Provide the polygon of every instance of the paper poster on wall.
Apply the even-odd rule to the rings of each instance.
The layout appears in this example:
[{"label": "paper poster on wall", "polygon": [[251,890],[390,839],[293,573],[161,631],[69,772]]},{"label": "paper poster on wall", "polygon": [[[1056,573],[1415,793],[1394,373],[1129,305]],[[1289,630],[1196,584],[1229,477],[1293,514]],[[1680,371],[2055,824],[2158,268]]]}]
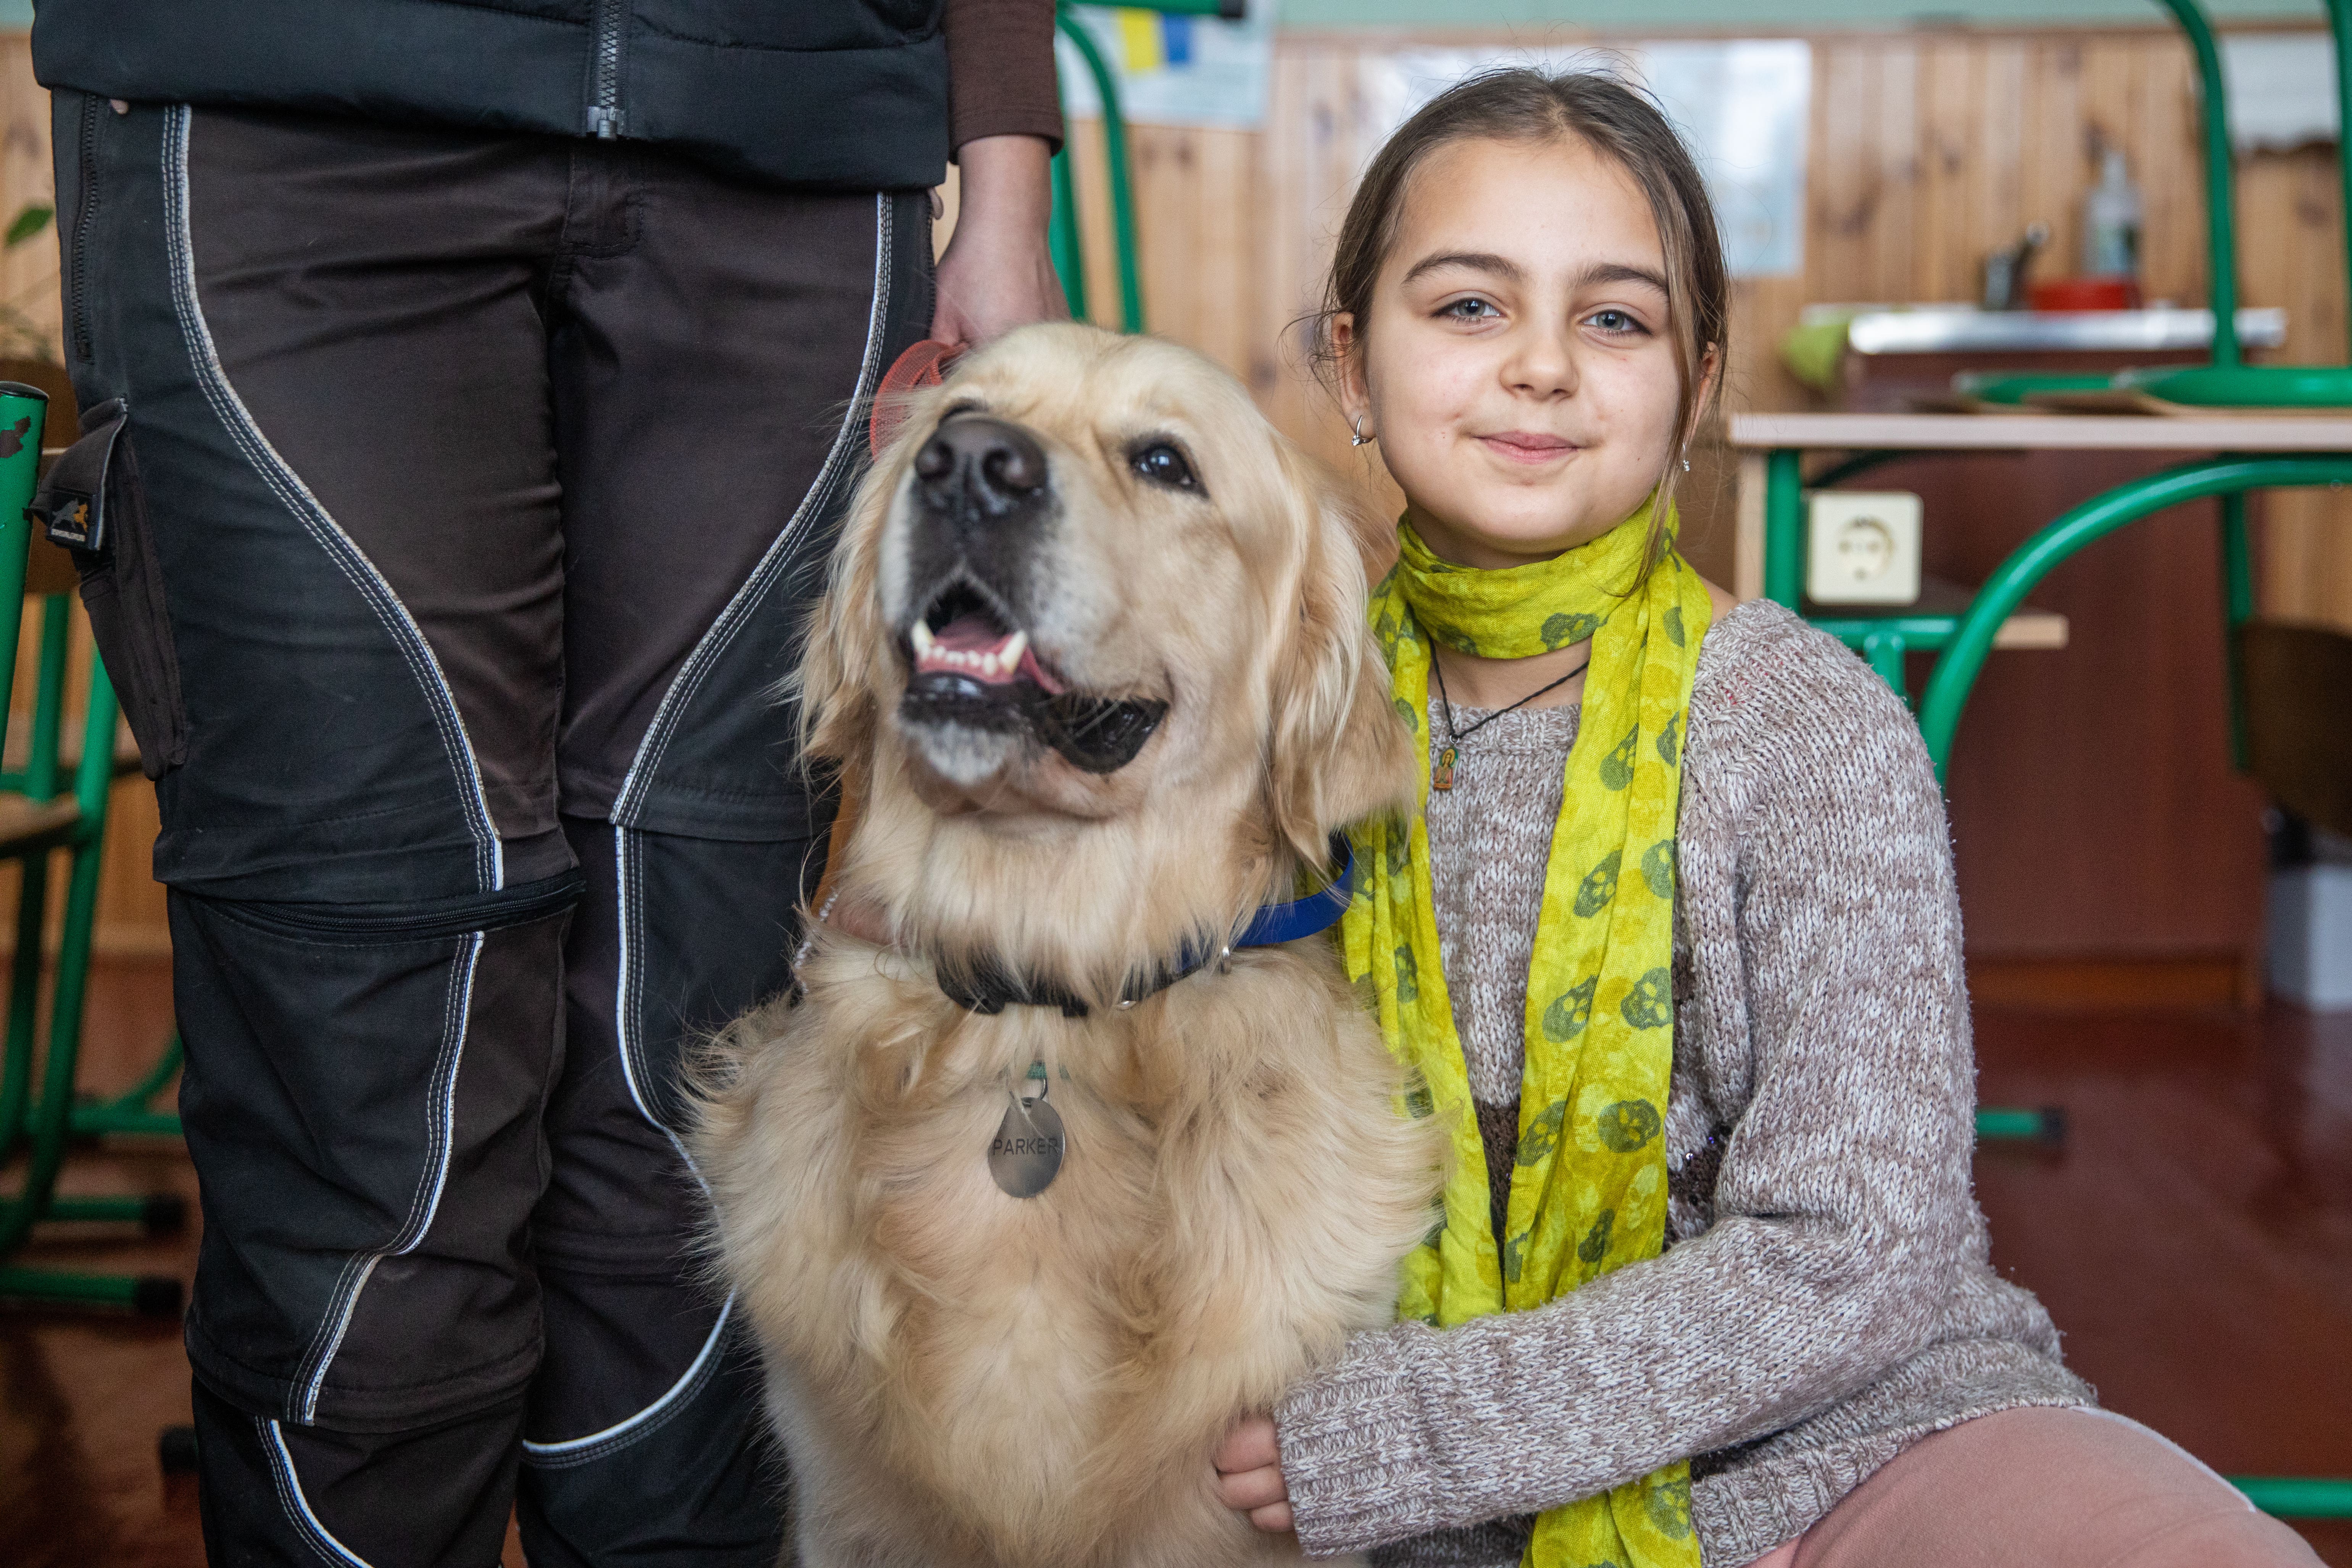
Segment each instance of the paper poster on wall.
[{"label": "paper poster on wall", "polygon": [[1364,57],[1359,85],[1375,146],[1424,102],[1465,76],[1499,66],[1530,66],[1549,71],[1602,70],[1647,88],[1694,150],[1715,202],[1731,272],[1740,277],[1795,274],[1802,269],[1805,167],[1811,95],[1811,46],[1801,39],[1639,43],[1603,49],[1414,48]]},{"label": "paper poster on wall", "polygon": [[[1249,0],[1243,20],[1171,15],[1139,7],[1074,5],[1065,13],[1086,29],[1115,75],[1124,119],[1131,123],[1255,129],[1264,122],[1273,48],[1275,0]],[[1065,112],[1074,118],[1093,118],[1100,111],[1093,76],[1072,42],[1056,35],[1057,60]]]},{"label": "paper poster on wall", "polygon": [[2226,33],[2218,40],[2229,126],[2236,152],[2290,151],[2305,145],[2332,142],[2338,139],[2336,79],[2332,37],[2323,31]]}]

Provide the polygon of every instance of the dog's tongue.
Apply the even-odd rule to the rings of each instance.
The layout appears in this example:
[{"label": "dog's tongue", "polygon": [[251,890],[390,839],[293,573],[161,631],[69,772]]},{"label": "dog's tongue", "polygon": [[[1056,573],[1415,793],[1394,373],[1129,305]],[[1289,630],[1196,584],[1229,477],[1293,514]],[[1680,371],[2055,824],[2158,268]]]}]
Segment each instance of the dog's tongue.
[{"label": "dog's tongue", "polygon": [[1030,648],[1025,632],[1000,633],[983,616],[972,615],[957,618],[935,633],[918,621],[913,633],[917,673],[934,670],[950,671],[989,684],[1008,684],[1024,677],[1050,693],[1059,693],[1063,685],[1049,676]]}]

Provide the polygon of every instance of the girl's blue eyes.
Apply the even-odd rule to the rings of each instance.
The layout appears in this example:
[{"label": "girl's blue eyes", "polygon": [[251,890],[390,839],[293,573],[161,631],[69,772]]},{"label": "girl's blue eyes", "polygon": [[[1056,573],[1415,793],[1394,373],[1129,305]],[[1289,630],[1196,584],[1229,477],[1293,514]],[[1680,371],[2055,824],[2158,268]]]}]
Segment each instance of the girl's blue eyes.
[{"label": "girl's blue eyes", "polygon": [[[1605,334],[1624,336],[1643,333],[1646,330],[1637,319],[1622,310],[1604,309],[1586,318],[1585,322],[1597,328]],[[1449,302],[1439,310],[1440,317],[1464,321],[1478,321],[1496,318],[1501,313],[1491,302],[1475,296]]]}]

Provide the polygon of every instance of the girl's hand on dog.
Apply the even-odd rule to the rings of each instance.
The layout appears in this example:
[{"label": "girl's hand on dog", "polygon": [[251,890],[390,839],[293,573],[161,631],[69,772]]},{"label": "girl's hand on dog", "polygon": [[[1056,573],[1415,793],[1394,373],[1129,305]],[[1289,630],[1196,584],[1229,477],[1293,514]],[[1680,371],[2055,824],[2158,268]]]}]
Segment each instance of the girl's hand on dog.
[{"label": "girl's hand on dog", "polygon": [[1270,1533],[1288,1533],[1295,1526],[1282,1468],[1276,1423],[1266,1415],[1249,1415],[1238,1421],[1229,1432],[1214,1456],[1219,1498],[1225,1506],[1245,1513],[1254,1527]]}]

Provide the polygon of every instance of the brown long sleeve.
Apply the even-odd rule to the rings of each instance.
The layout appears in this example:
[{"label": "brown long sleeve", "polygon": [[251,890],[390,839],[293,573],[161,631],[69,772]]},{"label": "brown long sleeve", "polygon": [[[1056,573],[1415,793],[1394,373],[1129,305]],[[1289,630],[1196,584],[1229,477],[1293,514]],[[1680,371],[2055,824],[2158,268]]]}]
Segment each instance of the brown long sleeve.
[{"label": "brown long sleeve", "polygon": [[950,59],[951,144],[956,147],[985,136],[1024,133],[1044,138],[1058,149],[1064,137],[1054,51],[1055,0],[947,0],[945,23]]}]

